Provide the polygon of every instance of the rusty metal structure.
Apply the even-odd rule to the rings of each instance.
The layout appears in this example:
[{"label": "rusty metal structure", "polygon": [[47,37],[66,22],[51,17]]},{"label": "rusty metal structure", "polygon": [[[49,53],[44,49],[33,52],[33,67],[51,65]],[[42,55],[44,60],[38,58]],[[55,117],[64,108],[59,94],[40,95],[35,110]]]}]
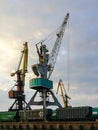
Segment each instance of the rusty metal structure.
[{"label": "rusty metal structure", "polygon": [[[17,78],[16,82],[14,86],[8,93],[9,98],[14,99],[15,99],[14,103],[12,105],[9,110],[11,111],[14,110],[23,110],[26,104],[27,104],[25,100],[24,90],[25,82],[25,76],[27,72],[28,58],[28,43],[26,42],[22,45],[24,45],[24,48],[22,52],[21,51],[21,55],[19,63],[17,69],[14,73],[11,73],[11,76],[15,76],[16,74]],[[16,90],[13,89],[16,87]]]}]

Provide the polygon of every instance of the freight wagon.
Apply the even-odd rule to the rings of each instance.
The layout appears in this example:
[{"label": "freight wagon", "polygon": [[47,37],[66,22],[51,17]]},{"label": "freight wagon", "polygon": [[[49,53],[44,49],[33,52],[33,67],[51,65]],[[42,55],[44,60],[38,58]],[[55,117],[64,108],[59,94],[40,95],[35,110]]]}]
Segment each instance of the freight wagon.
[{"label": "freight wagon", "polygon": [[85,107],[79,107],[65,108],[59,108],[53,111],[52,116],[51,115],[50,120],[59,121],[94,121],[98,119],[98,108],[94,108],[87,106],[83,106]]},{"label": "freight wagon", "polygon": [[[20,120],[27,120],[31,121],[38,120],[43,120],[44,118],[44,116],[43,109],[38,109],[34,110],[28,110],[24,111],[24,110],[19,111],[19,114]],[[47,119],[51,117],[50,116],[52,115],[52,109],[47,109],[46,112],[46,117]]]},{"label": "freight wagon", "polygon": [[[98,108],[94,108],[87,106],[83,107],[79,107],[65,108],[59,108],[55,110],[49,109],[46,110],[46,117],[48,121],[94,121],[98,119]],[[43,109],[37,109],[39,110],[35,109],[37,110],[29,110],[23,111],[25,110],[16,111],[12,111],[0,112],[0,121],[2,122],[17,121],[24,121],[26,120],[31,121],[35,121],[35,120],[39,121],[44,120],[44,116]]]},{"label": "freight wagon", "polygon": [[94,108],[92,108],[92,120],[98,120],[98,108],[96,107]]},{"label": "freight wagon", "polygon": [[56,119],[59,120],[74,121],[78,121],[82,120],[80,121],[85,120],[90,120],[90,115],[92,115],[92,107],[74,107],[72,108],[65,108],[67,109],[63,108],[60,108],[56,110]]},{"label": "freight wagon", "polygon": [[0,112],[0,121],[4,122],[13,121],[18,121],[19,118],[18,113],[17,111],[3,111],[5,112]]}]

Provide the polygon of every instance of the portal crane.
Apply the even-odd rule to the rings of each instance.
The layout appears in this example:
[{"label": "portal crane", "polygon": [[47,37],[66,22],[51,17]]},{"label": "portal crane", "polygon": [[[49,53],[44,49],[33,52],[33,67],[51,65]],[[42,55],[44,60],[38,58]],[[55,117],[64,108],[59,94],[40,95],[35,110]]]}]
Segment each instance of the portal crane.
[{"label": "portal crane", "polygon": [[[14,87],[17,86],[17,90],[13,90],[13,88],[10,90],[8,94],[9,94],[9,98],[14,99],[15,99],[15,101],[12,105],[9,110],[17,109],[18,110],[23,110],[25,104],[27,104],[25,100],[24,90],[25,82],[25,75],[27,72],[28,58],[28,44],[29,43],[25,42],[23,51],[22,50],[21,55],[19,63],[16,71],[15,72],[10,74],[12,76],[13,76],[17,75],[17,79],[15,84]],[[16,105],[15,109],[14,106],[14,105]],[[21,67],[22,65],[22,69]]]},{"label": "portal crane", "polygon": [[68,107],[68,99],[72,99],[67,95],[67,93],[64,86],[63,82],[60,78],[58,85],[56,94],[58,94],[59,89],[59,87],[61,91],[61,95],[63,100],[64,108]]},{"label": "portal crane", "polygon": [[[52,88],[53,90],[53,81],[49,80],[50,77],[53,71],[54,67],[57,57],[60,47],[61,43],[64,33],[67,22],[69,17],[69,12],[64,19],[63,23],[61,24],[59,34],[58,32],[57,36],[54,46],[50,55],[49,54],[46,46],[43,42],[46,40],[40,42],[36,44],[36,47],[39,59],[39,63],[37,64],[32,65],[32,69],[34,73],[37,77],[38,78],[34,78],[30,80],[30,87],[31,89],[35,89],[36,91],[34,95],[32,97],[28,103],[26,107],[27,108],[31,105],[42,105],[43,107],[44,118],[46,119],[46,110],[49,105],[59,106],[57,107],[62,108],[62,106],[57,99],[54,94],[51,90]],[[41,93],[42,97],[41,95],[42,100],[40,101],[36,101],[35,98],[37,95],[37,93]],[[50,95],[51,95],[51,96],[53,100],[48,100]]]}]

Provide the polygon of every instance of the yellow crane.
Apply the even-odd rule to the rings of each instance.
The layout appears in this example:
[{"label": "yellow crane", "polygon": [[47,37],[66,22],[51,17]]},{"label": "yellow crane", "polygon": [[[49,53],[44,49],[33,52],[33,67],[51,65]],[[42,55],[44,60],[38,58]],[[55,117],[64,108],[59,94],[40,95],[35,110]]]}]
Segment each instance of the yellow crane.
[{"label": "yellow crane", "polygon": [[63,82],[60,78],[57,89],[56,93],[57,95],[60,87],[61,93],[61,95],[63,100],[64,108],[68,107],[68,99],[72,99],[67,95],[67,93],[64,86]]},{"label": "yellow crane", "polygon": [[12,105],[9,110],[13,110],[13,108],[15,104],[16,106],[14,109],[21,110],[24,108],[24,104],[26,103],[27,104],[25,100],[24,90],[25,82],[25,75],[27,72],[28,58],[28,43],[26,42],[22,45],[24,45],[24,48],[22,52],[21,51],[21,55],[19,63],[17,69],[14,73],[11,73],[11,76],[13,76],[17,75],[17,79],[15,84],[14,87],[17,86],[17,90],[13,90],[13,87],[9,92],[9,98],[15,99],[15,101]]}]

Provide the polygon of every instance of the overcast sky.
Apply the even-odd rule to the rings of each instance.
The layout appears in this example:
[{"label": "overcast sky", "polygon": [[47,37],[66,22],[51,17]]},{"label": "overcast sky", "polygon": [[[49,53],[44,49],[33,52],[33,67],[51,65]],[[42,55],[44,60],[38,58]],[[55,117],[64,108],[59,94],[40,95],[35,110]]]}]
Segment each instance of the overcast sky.
[{"label": "overcast sky", "polygon": [[[66,90],[71,98],[70,104],[73,106],[98,106],[98,35],[98,0],[28,0],[0,0],[0,110],[7,110],[11,105],[13,101],[8,98],[8,91],[11,89],[15,82],[14,83],[15,78],[10,77],[10,73],[16,70],[19,60],[23,46],[23,43],[27,41],[29,45],[29,59],[28,72],[26,80],[26,86],[25,88],[26,98],[29,99],[32,97],[32,90],[29,89],[29,79],[33,78],[33,74],[31,69],[31,65],[38,62],[35,44],[39,41],[43,39],[61,25],[64,18],[67,13],[70,13],[69,22],[69,27],[66,28],[65,34],[63,38],[62,43],[59,54],[54,71],[51,78],[54,82],[54,93],[58,83],[61,78],[64,83]],[[69,57],[70,73],[68,73],[68,54]],[[50,50],[50,44],[47,42],[48,49]],[[69,76],[69,89],[68,86],[68,74]],[[51,48],[53,46],[54,42],[51,42]],[[69,50],[68,48],[69,45]]]}]

